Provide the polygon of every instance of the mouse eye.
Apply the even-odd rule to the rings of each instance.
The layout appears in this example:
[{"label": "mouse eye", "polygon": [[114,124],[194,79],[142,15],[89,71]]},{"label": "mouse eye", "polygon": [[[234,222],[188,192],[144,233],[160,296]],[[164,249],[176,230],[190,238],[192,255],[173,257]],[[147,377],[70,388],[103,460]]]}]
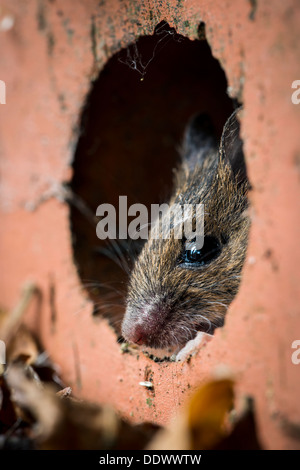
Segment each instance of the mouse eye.
[{"label": "mouse eye", "polygon": [[202,266],[208,263],[218,257],[221,252],[221,246],[218,240],[214,237],[210,236],[206,236],[204,239],[204,244],[201,250],[196,250],[196,247],[193,247],[189,250],[184,251],[182,259],[182,263],[189,264],[193,264],[198,266]]}]

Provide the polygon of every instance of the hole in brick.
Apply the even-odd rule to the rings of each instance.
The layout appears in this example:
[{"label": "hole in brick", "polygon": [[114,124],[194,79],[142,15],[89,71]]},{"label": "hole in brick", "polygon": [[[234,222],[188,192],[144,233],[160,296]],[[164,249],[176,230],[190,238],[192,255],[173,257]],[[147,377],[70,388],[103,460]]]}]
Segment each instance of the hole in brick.
[{"label": "hole in brick", "polygon": [[[201,40],[192,41],[178,34],[164,22],[158,25],[153,35],[141,37],[127,48],[120,51],[111,57],[92,86],[82,114],[81,127],[73,165],[74,175],[70,189],[90,208],[92,216],[96,214],[97,207],[103,203],[113,204],[118,214],[119,195],[126,195],[128,207],[135,203],[141,203],[150,208],[150,204],[167,202],[172,188],[173,170],[179,160],[178,151],[186,124],[194,113],[205,112],[209,114],[219,137],[226,120],[233,110],[233,103],[226,93],[227,83],[225,75],[218,61],[214,59],[205,37],[204,23],[199,26]],[[120,265],[123,261],[131,267],[132,261],[141,249],[141,243],[133,240],[116,242],[115,246],[98,239],[96,235],[96,223],[89,223],[83,211],[71,204],[71,220],[74,256],[82,284],[95,304],[94,315],[105,315],[120,335],[121,322],[125,309],[124,302],[128,275]]]}]

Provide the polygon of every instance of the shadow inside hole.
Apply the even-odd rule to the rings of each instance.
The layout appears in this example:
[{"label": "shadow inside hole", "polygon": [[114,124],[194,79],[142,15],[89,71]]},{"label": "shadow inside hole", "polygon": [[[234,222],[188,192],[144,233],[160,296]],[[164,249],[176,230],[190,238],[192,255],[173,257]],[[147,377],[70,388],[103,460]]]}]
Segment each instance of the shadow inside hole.
[{"label": "shadow inside hole", "polygon": [[[126,194],[128,207],[135,203],[142,203],[149,209],[150,205],[167,201],[172,189],[173,169],[179,162],[178,150],[186,124],[194,113],[205,112],[209,114],[219,135],[227,118],[233,110],[233,101],[226,95],[227,84],[225,75],[218,61],[213,58],[207,41],[203,39],[203,28],[200,40],[192,41],[178,34],[163,21],[156,28],[153,35],[141,37],[133,44],[117,53],[109,60],[92,86],[82,114],[80,133],[73,163],[74,174],[70,188],[90,209],[95,216],[98,205],[110,202],[115,208],[118,217],[119,196]],[[104,314],[119,333],[125,308],[124,303],[128,273],[121,265],[127,264],[129,269],[142,246],[140,241],[127,240],[120,242],[114,247],[108,242],[99,240],[96,235],[96,223],[89,223],[82,212],[71,204],[71,221],[74,256],[83,285],[95,303],[94,314]]]}]

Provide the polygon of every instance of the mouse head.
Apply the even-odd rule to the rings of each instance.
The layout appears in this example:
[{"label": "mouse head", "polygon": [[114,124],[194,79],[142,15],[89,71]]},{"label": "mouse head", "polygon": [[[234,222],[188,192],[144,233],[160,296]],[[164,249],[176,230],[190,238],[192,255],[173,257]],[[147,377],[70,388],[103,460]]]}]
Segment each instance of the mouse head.
[{"label": "mouse head", "polygon": [[[227,121],[224,127],[219,149],[210,122],[206,116],[200,115],[193,118],[186,130],[182,153],[182,163],[177,172],[174,193],[169,204],[170,208],[181,207],[185,204],[204,204],[204,243],[201,249],[193,245],[193,240],[179,239],[174,236],[176,224],[169,221],[182,220],[173,217],[166,211],[152,226],[149,238],[136,261],[129,280],[126,311],[122,326],[122,332],[125,340],[153,348],[164,348],[181,347],[201,330],[212,334],[216,327],[223,325],[227,308],[237,292],[246,251],[249,223],[246,211],[248,184],[241,140],[239,136],[239,122],[235,111]],[[197,223],[197,214],[193,214],[192,224]],[[169,228],[169,239],[165,236]],[[163,236],[157,237],[158,232]]]}]

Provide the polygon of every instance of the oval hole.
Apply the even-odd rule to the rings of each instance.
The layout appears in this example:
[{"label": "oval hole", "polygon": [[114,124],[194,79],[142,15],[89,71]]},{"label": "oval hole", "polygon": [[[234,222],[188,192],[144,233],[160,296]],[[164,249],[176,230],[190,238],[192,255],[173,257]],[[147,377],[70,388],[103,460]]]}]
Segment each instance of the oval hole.
[{"label": "oval hole", "polygon": [[199,31],[199,40],[191,40],[178,34],[163,21],[156,28],[152,36],[144,36],[111,57],[92,86],[82,113],[79,137],[73,163],[74,175],[70,186],[74,196],[71,206],[71,221],[74,257],[82,283],[95,305],[94,314],[102,314],[108,318],[119,336],[121,321],[124,311],[124,295],[126,291],[127,273],[120,264],[131,264],[140,249],[140,243],[132,241],[110,244],[99,240],[96,235],[96,224],[93,218],[99,205],[106,202],[114,205],[118,214],[119,196],[126,195],[128,204],[141,203],[147,205],[167,201],[172,187],[173,169],[179,161],[178,151],[185,126],[191,116],[196,113],[205,112],[210,115],[217,131],[221,135],[223,125],[233,109],[233,102],[227,95],[227,82],[224,72],[219,63],[212,55],[204,34],[203,24]]}]

